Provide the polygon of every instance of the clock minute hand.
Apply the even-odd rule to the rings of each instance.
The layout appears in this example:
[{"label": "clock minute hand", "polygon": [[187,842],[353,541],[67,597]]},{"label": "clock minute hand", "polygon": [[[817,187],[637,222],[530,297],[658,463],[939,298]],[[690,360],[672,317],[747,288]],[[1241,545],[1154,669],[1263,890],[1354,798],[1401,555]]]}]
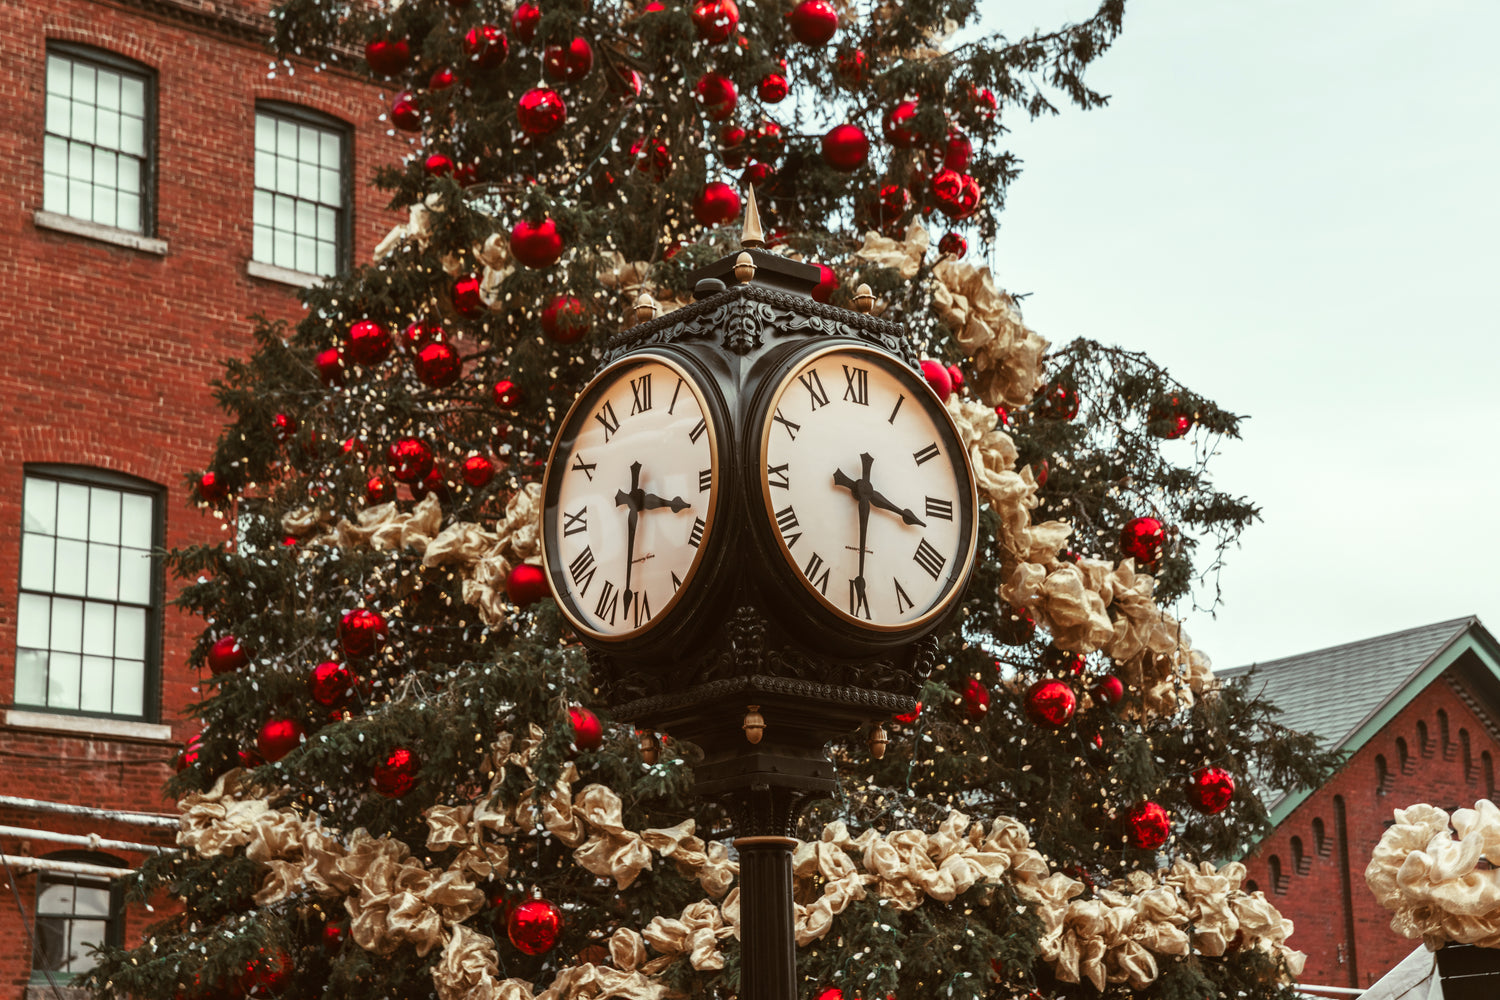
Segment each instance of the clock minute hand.
[{"label": "clock minute hand", "polygon": [[870,501],[874,506],[899,515],[906,524],[925,526],[925,522],[909,509],[899,507],[877,491],[870,490]]},{"label": "clock minute hand", "polygon": [[632,479],[630,491],[618,490],[615,497],[617,506],[626,505],[629,511],[627,521],[627,562],[622,599],[625,616],[629,615],[633,597],[633,593],[630,588],[634,558],[634,548],[640,511],[643,503],[636,499],[642,494],[638,484],[642,466],[640,462],[636,462],[631,465]]}]

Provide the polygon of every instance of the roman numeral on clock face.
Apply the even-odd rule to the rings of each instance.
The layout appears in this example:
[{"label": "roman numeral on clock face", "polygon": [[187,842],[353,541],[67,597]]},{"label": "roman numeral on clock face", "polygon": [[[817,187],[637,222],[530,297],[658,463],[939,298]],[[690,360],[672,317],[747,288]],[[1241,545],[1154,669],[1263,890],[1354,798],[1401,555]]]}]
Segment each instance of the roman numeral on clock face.
[{"label": "roman numeral on clock face", "polygon": [[706,431],[706,419],[700,419],[689,432],[690,440],[696,444]]},{"label": "roman numeral on clock face", "polygon": [[605,580],[600,597],[595,609],[596,616],[601,619],[607,619],[611,627],[615,624],[618,612],[618,607],[620,595],[611,581]]},{"label": "roman numeral on clock face", "polygon": [[896,595],[897,607],[897,615],[902,614],[908,609],[914,607],[913,601],[906,593],[902,587],[898,579],[893,578],[893,583]]},{"label": "roman numeral on clock face", "polygon": [[930,460],[937,457],[939,453],[937,445],[933,443],[914,453],[913,457],[917,465],[921,465]]},{"label": "roman numeral on clock face", "polygon": [[846,388],[843,399],[861,405],[868,405],[868,370],[861,368],[844,365],[843,370],[846,381]]},{"label": "roman numeral on clock face", "polygon": [[811,408],[814,412],[821,406],[828,404],[829,400],[816,370],[810,370],[806,373],[798,376],[798,380],[809,391]]},{"label": "roman numeral on clock face", "polygon": [[635,598],[633,613],[633,627],[638,628],[649,621],[652,615],[649,603],[649,595],[642,590]]},{"label": "roman numeral on clock face", "polygon": [[563,533],[564,537],[587,531],[586,513],[588,508],[584,506],[575,513],[563,512],[564,518]]},{"label": "roman numeral on clock face", "polygon": [[913,558],[934,580],[938,579],[946,563],[946,558],[928,543],[926,539],[922,539]]},{"label": "roman numeral on clock face", "polygon": [[782,534],[785,544],[789,550],[801,536],[800,532],[788,535],[789,532],[798,527],[799,523],[797,516],[791,505],[775,513],[778,527]]},{"label": "roman numeral on clock face", "polygon": [[699,474],[699,492],[706,492],[712,487],[712,469],[702,469]]},{"label": "roman numeral on clock face", "polygon": [[774,422],[782,424],[787,431],[791,439],[795,440],[797,431],[801,429],[801,425],[790,421],[783,417],[780,412],[778,407],[773,415]]},{"label": "roman numeral on clock face", "polygon": [[[804,576],[826,597],[830,574],[830,570],[825,566],[824,561],[818,553],[814,551],[804,569]],[[821,576],[818,575],[821,569]]]},{"label": "roman numeral on clock face", "polygon": [[700,546],[706,527],[705,521],[701,518],[695,518],[689,534],[688,544],[695,548]]},{"label": "roman numeral on clock face", "polygon": [[851,579],[849,583],[849,606],[851,615],[857,617],[871,618],[867,591],[859,579]]},{"label": "roman numeral on clock face", "polygon": [[951,501],[937,499],[929,496],[926,499],[926,515],[930,518],[942,519],[951,521],[953,517],[953,505]]},{"label": "roman numeral on clock face", "polygon": [[678,377],[669,406],[668,414],[673,415],[680,391],[684,383],[683,379]]},{"label": "roman numeral on clock face", "polygon": [[610,402],[606,400],[599,412],[595,414],[595,418],[605,430],[605,442],[609,441],[613,434],[619,430],[619,421]]},{"label": "roman numeral on clock face", "polygon": [[790,485],[789,480],[789,463],[776,466],[769,466],[767,472],[768,484],[772,487],[783,489],[788,489]]},{"label": "roman numeral on clock face", "polygon": [[632,415],[651,409],[651,376],[649,372],[636,379],[631,379],[631,386],[633,397]]},{"label": "roman numeral on clock face", "polygon": [[590,482],[592,481],[592,476],[593,470],[597,468],[597,463],[585,463],[581,455],[576,458],[573,466],[571,466],[570,471],[583,471]]},{"label": "roman numeral on clock face", "polygon": [[586,547],[583,551],[569,563],[569,568],[572,579],[580,594],[586,593],[596,571],[595,559],[590,547]]}]

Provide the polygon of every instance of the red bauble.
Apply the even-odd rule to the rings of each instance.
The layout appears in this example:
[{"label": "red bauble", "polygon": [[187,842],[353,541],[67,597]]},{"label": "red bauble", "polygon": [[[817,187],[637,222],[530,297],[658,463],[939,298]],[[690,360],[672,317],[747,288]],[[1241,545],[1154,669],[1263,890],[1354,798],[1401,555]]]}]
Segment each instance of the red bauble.
[{"label": "red bauble", "polygon": [[1083,674],[1086,664],[1086,659],[1084,654],[1061,649],[1055,645],[1050,645],[1043,651],[1041,660],[1043,668],[1054,674],[1063,674],[1077,676]]},{"label": "red bauble", "polygon": [[839,286],[839,279],[833,269],[821,263],[816,264],[820,271],[820,280],[811,293],[812,297],[819,302],[826,303],[830,300],[833,293]]},{"label": "red bauble", "polygon": [[449,156],[439,153],[432,153],[424,160],[423,169],[429,176],[438,177],[443,177],[452,175],[454,171],[454,165],[452,160]]},{"label": "red bauble", "polygon": [[325,953],[335,954],[341,950],[348,933],[348,925],[344,923],[331,923],[324,926],[322,934],[322,942]]},{"label": "red bauble", "polygon": [[511,25],[513,35],[525,43],[530,43],[533,39],[542,16],[539,6],[529,0],[525,0],[516,7],[512,16]]},{"label": "red bauble", "polygon": [[488,457],[481,455],[472,455],[465,459],[462,468],[462,477],[468,485],[475,488],[481,488],[491,481],[495,473],[494,463]]},{"label": "red bauble", "polygon": [[363,608],[350,610],[342,616],[339,626],[339,636],[342,648],[350,659],[362,659],[374,655],[383,647],[388,631],[384,618],[379,614]]},{"label": "red bauble", "polygon": [[284,442],[290,439],[297,431],[298,423],[294,417],[289,414],[277,413],[272,417],[272,426],[278,440]]},{"label": "red bauble", "polygon": [[802,43],[817,46],[825,45],[837,31],[839,21],[837,10],[826,0],[802,0],[787,16],[794,36]]},{"label": "red bauble", "polygon": [[636,98],[641,95],[643,88],[643,78],[639,72],[630,68],[616,65],[609,76],[608,81],[612,92],[626,98]]},{"label": "red bauble", "polygon": [[1164,808],[1156,803],[1148,800],[1137,805],[1128,812],[1125,820],[1128,840],[1132,847],[1144,850],[1156,850],[1169,840],[1171,826],[1170,816]]},{"label": "red bauble", "polygon": [[277,762],[299,745],[305,735],[305,730],[302,724],[294,719],[273,719],[265,722],[259,731],[256,742],[256,749],[261,758],[268,762]]},{"label": "red bauble", "polygon": [[594,60],[593,48],[588,41],[582,37],[575,37],[566,45],[549,45],[544,49],[543,66],[545,75],[550,79],[559,81],[570,82],[582,79],[591,71]]},{"label": "red bauble", "polygon": [[920,716],[922,711],[922,704],[920,701],[915,704],[913,711],[906,713],[898,713],[892,716],[893,721],[900,723],[907,724],[915,723]]},{"label": "red bauble", "polygon": [[1023,645],[1029,642],[1035,634],[1037,624],[1028,610],[1020,606],[1011,606],[1003,611],[997,630],[997,637],[1000,641],[1009,645]]},{"label": "red bauble", "polygon": [[864,84],[868,78],[869,68],[869,59],[865,52],[857,49],[851,50],[840,50],[836,58],[834,70],[840,81],[847,87],[852,89]]},{"label": "red bauble", "polygon": [[452,86],[456,78],[452,68],[445,66],[440,66],[432,72],[428,84],[429,90],[442,90]]},{"label": "red bauble", "polygon": [[377,364],[389,356],[392,348],[392,339],[389,331],[384,325],[370,320],[361,320],[351,325],[348,334],[348,353],[358,363],[368,365]]},{"label": "red bauble", "polygon": [[409,484],[422,480],[433,470],[434,458],[431,448],[422,440],[415,438],[404,438],[390,444],[387,449],[387,457],[392,476],[399,482]]},{"label": "red bauble", "polygon": [[765,187],[769,181],[774,180],[775,174],[772,168],[768,164],[756,161],[748,164],[740,176],[745,183],[755,187]]},{"label": "red bauble", "polygon": [[557,343],[574,343],[587,334],[590,328],[590,321],[583,303],[577,297],[558,295],[542,311],[540,321],[544,332],[548,338]]},{"label": "red bauble", "polygon": [[511,569],[506,580],[507,597],[518,606],[525,607],[551,595],[542,567],[527,563],[519,563]]},{"label": "red bauble", "polygon": [[441,388],[451,385],[459,379],[462,373],[462,362],[457,353],[448,343],[439,341],[427,345],[418,352],[414,364],[417,377],[426,385],[436,388]]},{"label": "red bauble", "polygon": [[883,131],[888,141],[898,148],[910,148],[916,144],[917,136],[913,126],[918,106],[915,101],[907,100],[899,103],[887,113],[883,120]]},{"label": "red bauble", "polygon": [[986,686],[977,679],[970,677],[961,695],[960,705],[963,712],[968,719],[976,722],[984,717],[988,711],[991,699],[990,693]]},{"label": "red bauble", "polygon": [[762,121],[755,129],[751,136],[751,152],[757,160],[767,164],[774,164],[785,149],[786,141],[782,127],[776,122],[768,119]]},{"label": "red bauble", "polygon": [[229,635],[220,638],[213,643],[206,656],[207,665],[215,676],[236,671],[244,667],[248,662],[248,654],[235,636]]},{"label": "red bauble", "polygon": [[1148,431],[1154,436],[1169,440],[1179,439],[1190,431],[1194,423],[1193,416],[1179,400],[1178,396],[1174,395],[1152,405],[1148,411]]},{"label": "red bauble", "polygon": [[580,750],[593,750],[601,746],[603,741],[602,725],[596,714],[586,708],[579,706],[568,709],[573,732],[573,742]]},{"label": "red bauble", "polygon": [[789,86],[785,77],[778,73],[771,73],[764,77],[758,85],[757,93],[762,102],[772,104],[779,103],[787,97],[789,92]]},{"label": "red bauble", "polygon": [[887,184],[880,187],[876,196],[869,205],[869,214],[875,227],[884,230],[898,223],[910,206],[911,198],[909,191],[903,186],[898,184]]},{"label": "red bauble", "polygon": [[1115,675],[1111,674],[1103,677],[1094,685],[1090,692],[1095,701],[1101,704],[1112,706],[1119,704],[1123,700],[1124,688],[1122,681]]},{"label": "red bauble", "polygon": [[248,964],[245,972],[238,977],[237,986],[239,995],[263,995],[280,993],[286,986],[295,972],[295,962],[289,954],[279,949],[268,955],[263,949],[259,956]]},{"label": "red bauble", "polygon": [[428,475],[421,480],[410,485],[413,497],[419,501],[430,495],[434,495],[445,502],[450,496],[447,482],[440,469],[434,468]]},{"label": "red bauble", "polygon": [[410,47],[406,39],[376,39],[366,44],[365,55],[367,63],[374,72],[386,76],[392,76],[402,71],[410,63]]},{"label": "red bauble", "polygon": [[204,500],[210,503],[217,503],[228,497],[229,489],[227,479],[211,471],[201,474],[198,483],[198,494]]},{"label": "red bauble", "polygon": [[998,110],[998,102],[994,94],[987,88],[971,89],[972,109],[976,116],[983,119],[992,119]]},{"label": "red bauble", "polygon": [[981,195],[977,182],[971,176],[949,169],[944,169],[936,172],[932,177],[931,188],[938,208],[949,218],[962,219],[972,215],[977,208]]},{"label": "red bauble", "polygon": [[197,764],[201,756],[202,748],[202,733],[194,736],[184,744],[183,748],[177,756],[175,763],[176,772],[180,773]]},{"label": "red bauble", "polygon": [[732,114],[737,104],[737,90],[733,82],[726,76],[717,72],[709,72],[700,78],[695,87],[695,96],[707,116],[713,120],[723,120]]},{"label": "red bauble", "polygon": [[502,30],[495,25],[485,24],[471,29],[465,35],[465,49],[476,66],[481,69],[491,68],[504,62],[508,53],[508,41]]},{"label": "red bauble", "polygon": [[558,93],[550,88],[533,88],[522,95],[518,102],[517,120],[522,129],[527,133],[533,135],[545,135],[554,131],[564,123],[567,113],[566,104]]},{"label": "red bauble", "polygon": [[829,165],[839,170],[852,171],[863,165],[868,158],[869,140],[861,128],[850,124],[841,124],[830,130],[822,139],[822,156]]},{"label": "red bauble", "polygon": [[512,227],[510,235],[510,247],[513,257],[525,266],[539,269],[551,266],[561,257],[564,242],[555,222],[549,218],[538,222],[521,220]]},{"label": "red bauble", "polygon": [[477,274],[468,274],[455,279],[451,294],[451,298],[455,311],[468,318],[476,318],[485,312],[486,306],[481,293],[482,282]]},{"label": "red bauble", "polygon": [[965,170],[971,161],[973,149],[971,141],[961,132],[950,128],[943,150],[943,166],[948,169],[961,172]]},{"label": "red bauble", "polygon": [[368,478],[366,486],[366,500],[369,505],[376,505],[394,501],[396,497],[396,488],[381,475],[377,474]]},{"label": "red bauble", "polygon": [[372,783],[377,792],[388,798],[399,798],[412,790],[418,782],[417,774],[421,766],[420,759],[407,748],[397,747],[390,752],[383,761],[376,763],[372,770]]},{"label": "red bauble", "polygon": [[937,247],[941,253],[950,255],[961,259],[966,253],[968,245],[966,238],[956,232],[949,232],[942,237]]},{"label": "red bauble", "polygon": [[1205,767],[1194,773],[1189,784],[1188,797],[1191,803],[1202,812],[1208,815],[1212,815],[1222,812],[1231,802],[1235,789],[1234,777],[1227,770],[1217,767]]},{"label": "red bauble", "polygon": [[497,406],[505,410],[518,410],[524,401],[524,392],[517,384],[509,379],[497,381],[494,386],[492,392]]},{"label": "red bauble", "polygon": [[309,675],[309,687],[314,700],[325,707],[333,706],[343,699],[348,693],[354,682],[354,677],[345,665],[336,661],[325,661],[318,664]]},{"label": "red bauble", "polygon": [[558,908],[548,901],[540,899],[528,899],[515,906],[510,912],[507,922],[507,932],[512,945],[529,956],[542,954],[553,948],[562,927],[562,915]]},{"label": "red bauble", "polygon": [[630,151],[636,170],[646,174],[656,183],[664,181],[671,173],[673,161],[670,151],[665,143],[655,138],[643,137],[633,142]]},{"label": "red bauble", "polygon": [[1160,520],[1153,517],[1136,517],[1127,522],[1122,530],[1120,540],[1120,549],[1123,555],[1134,560],[1142,566],[1152,565],[1160,558],[1166,539],[1165,529]]},{"label": "red bauble", "polygon": [[844,996],[843,991],[839,988],[831,987],[823,990],[818,994],[816,1000],[844,1000]]},{"label": "red bauble", "polygon": [[995,410],[997,417],[997,428],[1008,431],[1014,429],[1014,423],[1009,410],[1003,405],[996,405]]},{"label": "red bauble", "polygon": [[417,321],[408,325],[403,332],[407,350],[418,350],[430,342],[445,340],[445,332],[442,326],[436,323],[423,321]]},{"label": "red bauble", "polygon": [[956,364],[950,364],[947,369],[955,392],[962,389],[965,383],[965,379],[961,368]]},{"label": "red bauble", "polygon": [[1055,679],[1043,679],[1030,686],[1025,697],[1025,709],[1028,716],[1034,723],[1055,728],[1063,726],[1073,718],[1076,707],[1076,698],[1069,684]]},{"label": "red bauble", "polygon": [[342,353],[338,348],[330,348],[320,352],[315,356],[314,363],[320,379],[326,386],[335,387],[343,384],[345,372]]},{"label": "red bauble", "polygon": [[947,368],[938,361],[927,359],[922,361],[920,366],[923,375],[929,385],[937,395],[940,400],[946,402],[953,389],[952,380]]},{"label": "red bauble", "polygon": [[391,107],[390,116],[391,121],[397,128],[407,131],[420,131],[422,126],[422,112],[416,103],[414,95],[409,92],[400,92],[394,99]]},{"label": "red bauble", "polygon": [[718,44],[727,40],[740,20],[740,13],[735,0],[699,0],[693,6],[691,16],[699,38],[711,44]]},{"label": "red bauble", "polygon": [[737,218],[741,208],[740,196],[734,188],[727,183],[716,181],[707,184],[694,201],[694,216],[704,226],[715,226],[724,224]]},{"label": "red bauble", "polygon": [[1036,411],[1039,416],[1049,419],[1070,420],[1077,416],[1080,406],[1079,395],[1075,389],[1061,382],[1052,382],[1039,393],[1035,400]]},{"label": "red bauble", "polygon": [[746,144],[749,135],[745,129],[736,125],[725,125],[720,128],[718,135],[720,154],[725,166],[731,169],[740,169],[746,161],[749,150]]}]

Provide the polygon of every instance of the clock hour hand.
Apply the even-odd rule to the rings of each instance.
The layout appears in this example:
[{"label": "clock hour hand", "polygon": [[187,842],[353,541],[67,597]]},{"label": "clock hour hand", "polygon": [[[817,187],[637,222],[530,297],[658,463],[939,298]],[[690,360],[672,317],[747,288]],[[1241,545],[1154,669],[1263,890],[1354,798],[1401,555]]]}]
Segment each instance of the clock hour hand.
[{"label": "clock hour hand", "polygon": [[685,501],[679,496],[673,498],[669,500],[647,492],[643,497],[642,509],[651,510],[669,507],[674,514],[690,508],[691,504]]},{"label": "clock hour hand", "polygon": [[874,506],[899,515],[905,524],[925,526],[925,522],[909,509],[901,508],[896,505],[877,491],[870,490],[870,501]]}]

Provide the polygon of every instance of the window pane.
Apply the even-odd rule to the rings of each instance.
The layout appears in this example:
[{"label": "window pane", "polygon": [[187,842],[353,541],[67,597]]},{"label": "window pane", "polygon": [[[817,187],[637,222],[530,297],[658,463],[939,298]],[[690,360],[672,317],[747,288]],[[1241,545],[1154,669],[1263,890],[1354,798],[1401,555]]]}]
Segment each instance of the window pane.
[{"label": "window pane", "polygon": [[82,672],[80,690],[79,708],[84,711],[106,713],[110,712],[113,693],[113,661],[107,657],[98,657],[85,655],[82,660]]},{"label": "window pane", "polygon": [[341,138],[338,134],[330,132],[323,132],[320,138],[321,148],[321,155],[320,162],[323,167],[331,167],[336,170],[341,168],[342,164],[341,145]]},{"label": "window pane", "polygon": [[55,529],[56,483],[45,479],[26,478],[24,490],[24,517],[23,526],[25,531],[53,533]]},{"label": "window pane", "polygon": [[15,698],[16,704],[40,706],[46,704],[46,693],[47,653],[39,650],[21,649],[17,651]]},{"label": "window pane", "polygon": [[70,134],[73,139],[88,143],[95,142],[95,121],[96,111],[93,105],[81,103],[75,98],[72,106]]},{"label": "window pane", "polygon": [[140,177],[140,160],[130,156],[121,156],[117,158],[118,172],[118,187],[123,192],[137,193],[141,190]]},{"label": "window pane", "polygon": [[255,150],[260,151],[274,151],[275,137],[275,120],[262,113],[257,113],[255,126]]},{"label": "window pane", "polygon": [[54,598],[52,606],[51,626],[48,645],[54,650],[73,653],[81,652],[82,618],[83,601]]},{"label": "window pane", "polygon": [[337,270],[335,246],[330,243],[320,243],[318,253],[318,264],[316,273],[320,275],[333,275]]},{"label": "window pane", "polygon": [[121,494],[113,490],[92,487],[90,491],[90,514],[88,538],[92,541],[115,544],[119,542],[119,529],[121,505]]},{"label": "window pane", "polygon": [[280,194],[296,195],[297,165],[295,160],[283,156],[278,158],[277,165],[277,176],[276,189]]},{"label": "window pane", "polygon": [[93,152],[93,176],[95,184],[106,187],[112,190],[116,185],[116,165],[117,157],[115,153],[105,149],[96,148]]},{"label": "window pane", "polygon": [[67,171],[70,178],[76,181],[89,182],[92,177],[92,154],[91,147],[83,143],[75,142],[70,144]]},{"label": "window pane", "polygon": [[46,89],[49,94],[59,94],[65,96],[71,93],[71,62],[63,57],[49,54],[47,61],[47,74]]},{"label": "window pane", "polygon": [[[276,175],[276,158],[270,151],[257,150],[255,154],[255,186],[259,189],[269,190],[273,189]],[[257,191],[258,196],[261,191]]]},{"label": "window pane", "polygon": [[19,596],[17,628],[17,647],[28,647],[36,649],[46,649],[48,644],[49,617],[50,599],[46,596],[24,593]]},{"label": "window pane", "polygon": [[316,246],[315,241],[310,237],[299,236],[296,241],[297,249],[297,260],[296,269],[306,273],[315,273],[317,261]]},{"label": "window pane", "polygon": [[121,122],[120,149],[124,152],[139,156],[145,156],[144,123],[143,119],[132,117],[124,117]]},{"label": "window pane", "polygon": [[113,693],[112,713],[119,715],[143,716],[145,712],[144,691],[145,665],[142,661],[116,660],[114,664]]},{"label": "window pane", "polygon": [[319,131],[313,127],[303,126],[299,128],[299,145],[297,155],[299,160],[309,164],[317,164],[319,156]]},{"label": "window pane", "polygon": [[81,62],[74,62],[72,66],[72,96],[77,101],[92,104],[96,102],[95,84],[96,72],[93,67]]},{"label": "window pane", "polygon": [[140,199],[137,195],[120,194],[117,200],[117,227],[139,232],[144,228],[141,218]]},{"label": "window pane", "polygon": [[104,544],[92,543],[88,545],[88,557],[89,561],[87,587],[87,595],[92,598],[115,600],[117,596],[120,564],[120,551],[116,546]]},{"label": "window pane", "polygon": [[37,913],[42,914],[71,916],[73,912],[75,887],[71,880],[63,881],[59,876],[45,876],[46,880],[37,893]]},{"label": "window pane", "polygon": [[152,561],[147,550],[131,549],[124,549],[120,551],[118,600],[124,602],[145,605],[150,603],[151,597],[150,585],[151,581]]},{"label": "window pane", "polygon": [[58,593],[82,596],[85,592],[85,587],[88,555],[86,542],[65,539],[59,539],[57,543],[55,571],[53,589]]},{"label": "window pane", "polygon": [[274,199],[274,227],[278,230],[285,233],[290,233],[294,230],[295,210],[295,203],[292,199],[276,195]]},{"label": "window pane", "polygon": [[270,226],[272,219],[273,196],[267,191],[258,189],[254,192],[253,203],[253,221],[256,226]]},{"label": "window pane", "polygon": [[54,541],[51,536],[27,533],[23,537],[21,585],[24,589],[44,591],[51,591],[53,587],[53,567]]},{"label": "window pane", "polygon": [[45,211],[67,214],[67,185],[66,180],[62,175],[47,172],[44,176],[44,192],[43,207]]},{"label": "window pane", "polygon": [[146,613],[142,608],[118,607],[116,615],[116,630],[114,638],[114,647],[115,655],[135,659],[145,659],[145,633]]},{"label": "window pane", "polygon": [[297,127],[294,123],[284,120],[277,120],[277,152],[280,157],[294,157],[297,146]]},{"label": "window pane", "polygon": [[272,231],[266,226],[258,225],[254,227],[253,260],[268,262],[272,260]]},{"label": "window pane", "polygon": [[74,973],[86,972],[92,969],[94,964],[91,948],[103,944],[105,935],[105,922],[93,920],[82,921],[76,920],[71,923],[71,955],[66,971]]},{"label": "window pane", "polygon": [[317,236],[320,240],[332,243],[336,240],[336,214],[333,209],[320,207],[317,211]]},{"label": "window pane", "polygon": [[109,905],[110,901],[110,893],[107,886],[85,884],[76,886],[76,891],[74,912],[80,916],[106,918],[110,915]]},{"label": "window pane", "polygon": [[46,108],[45,131],[61,136],[66,136],[70,131],[71,102],[65,97],[49,94],[46,101]]},{"label": "window pane", "polygon": [[91,215],[92,203],[92,190],[88,180],[69,180],[68,189],[68,213],[86,219]]},{"label": "window pane", "polygon": [[314,164],[303,162],[298,166],[298,188],[296,193],[299,197],[316,200],[319,192],[319,170]]},{"label": "window pane", "polygon": [[98,114],[96,122],[96,143],[111,150],[117,149],[119,145],[121,119],[117,111],[101,110]]},{"label": "window pane", "polygon": [[58,488],[58,510],[57,533],[60,537],[83,539],[87,537],[87,524],[89,491],[88,487],[71,483],[59,483]]},{"label": "window pane", "polygon": [[92,220],[99,224],[112,227],[116,227],[116,193],[112,185],[108,187],[100,186],[95,187],[93,193],[93,201]]},{"label": "window pane", "polygon": [[277,229],[274,236],[274,263],[278,266],[295,269],[295,248],[294,237],[290,231]]},{"label": "window pane", "polygon": [[143,79],[127,76],[122,79],[121,92],[121,110],[142,120],[145,116],[145,83]]},{"label": "window pane", "polygon": [[95,602],[89,602],[84,608],[84,628],[83,651],[86,655],[109,657],[113,654],[115,627],[114,605]]},{"label": "window pane", "polygon": [[152,499],[140,494],[126,493],[122,495],[122,525],[121,544],[144,549],[151,547],[153,530],[152,519]]},{"label": "window pane", "polygon": [[295,232],[300,236],[312,236],[316,231],[316,207],[311,201],[297,201],[296,206],[296,219]]},{"label": "window pane", "polygon": [[320,171],[320,183],[317,198],[326,205],[338,206],[342,204],[340,174],[335,170],[324,169]]},{"label": "window pane", "polygon": [[54,708],[79,709],[79,689],[81,666],[81,659],[77,654],[53,652],[49,658],[46,704]]},{"label": "window pane", "polygon": [[112,71],[100,69],[98,73],[97,94],[97,104],[101,109],[120,110],[120,74]]}]

